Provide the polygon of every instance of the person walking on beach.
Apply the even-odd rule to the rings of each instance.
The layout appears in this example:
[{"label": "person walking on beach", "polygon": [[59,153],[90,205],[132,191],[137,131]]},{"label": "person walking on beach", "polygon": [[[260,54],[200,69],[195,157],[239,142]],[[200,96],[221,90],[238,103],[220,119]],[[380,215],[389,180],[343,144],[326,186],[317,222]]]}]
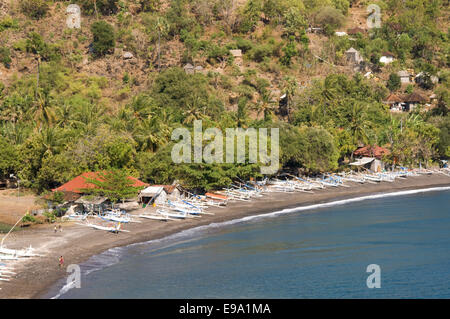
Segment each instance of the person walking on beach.
[{"label": "person walking on beach", "polygon": [[54,233],[57,233],[57,226],[55,225],[54,229]]},{"label": "person walking on beach", "polygon": [[64,264],[64,260],[63,256],[60,256],[59,261],[59,268],[62,268]]}]

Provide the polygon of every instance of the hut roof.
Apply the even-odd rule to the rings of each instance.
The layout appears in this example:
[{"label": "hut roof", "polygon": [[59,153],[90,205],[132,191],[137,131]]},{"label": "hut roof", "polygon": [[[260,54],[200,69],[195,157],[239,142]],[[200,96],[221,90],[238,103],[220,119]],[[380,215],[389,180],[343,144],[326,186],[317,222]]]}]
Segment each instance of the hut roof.
[{"label": "hut roof", "polygon": [[348,28],[347,33],[350,35],[354,35],[358,33],[365,33],[365,30],[361,28],[357,27],[349,29]]},{"label": "hut roof", "polygon": [[234,50],[231,50],[229,51],[231,55],[233,55],[235,57],[242,57],[242,50],[238,49]]},{"label": "hut roof", "polygon": [[346,53],[358,53],[358,51],[352,47],[350,49],[345,52]]},{"label": "hut roof", "polygon": [[399,71],[398,74],[397,72],[398,76],[403,77],[409,77],[410,75],[408,71],[405,70],[401,70],[403,71]]},{"label": "hut roof", "polygon": [[391,94],[386,98],[385,102],[390,103],[399,103],[403,102],[403,99],[399,96],[396,94],[393,93]]},{"label": "hut roof", "polygon": [[152,197],[156,195],[158,195],[163,192],[162,191],[166,192],[165,191],[163,186],[158,186],[154,185],[146,188],[141,191],[140,194],[141,197]]},{"label": "hut roof", "polygon": [[384,155],[388,155],[391,153],[388,149],[381,147],[377,145],[367,145],[358,149],[354,152],[354,155],[358,156],[367,157],[374,157],[378,159],[381,159]]},{"label": "hut roof", "polygon": [[414,103],[414,102],[423,103],[427,102],[427,99],[419,93],[413,92],[405,97],[405,101],[407,102]]},{"label": "hut roof", "polygon": [[394,54],[388,51],[384,51],[382,54],[382,56],[391,57],[395,57]]}]

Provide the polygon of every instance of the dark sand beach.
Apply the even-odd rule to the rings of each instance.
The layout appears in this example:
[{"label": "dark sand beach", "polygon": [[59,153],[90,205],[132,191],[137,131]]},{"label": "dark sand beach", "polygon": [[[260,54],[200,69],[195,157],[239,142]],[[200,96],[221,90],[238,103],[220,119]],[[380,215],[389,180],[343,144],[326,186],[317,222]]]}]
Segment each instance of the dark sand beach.
[{"label": "dark sand beach", "polygon": [[[14,232],[12,236],[5,241],[5,245],[9,248],[23,248],[32,245],[42,257],[21,260],[14,263],[14,267],[17,274],[10,282],[0,282],[0,298],[38,298],[46,293],[59,280],[67,275],[66,271],[58,267],[58,256],[64,256],[65,264],[80,264],[93,255],[98,254],[110,248],[120,246],[162,238],[189,228],[241,218],[247,216],[272,212],[287,208],[291,208],[380,193],[388,193],[407,190],[428,188],[444,186],[450,186],[450,177],[437,174],[403,178],[392,183],[384,182],[376,184],[361,184],[348,183],[349,187],[333,187],[314,191],[314,194],[297,192],[293,193],[266,193],[263,197],[246,202],[241,201],[228,203],[227,208],[209,208],[207,212],[212,212],[216,215],[205,215],[199,218],[178,221],[162,222],[150,220],[144,220],[140,223],[127,224],[124,228],[131,233],[114,234],[77,225],[73,222],[62,223],[63,231],[55,233],[53,229],[54,225],[41,225],[27,230]],[[139,214],[142,210],[131,213]]]}]

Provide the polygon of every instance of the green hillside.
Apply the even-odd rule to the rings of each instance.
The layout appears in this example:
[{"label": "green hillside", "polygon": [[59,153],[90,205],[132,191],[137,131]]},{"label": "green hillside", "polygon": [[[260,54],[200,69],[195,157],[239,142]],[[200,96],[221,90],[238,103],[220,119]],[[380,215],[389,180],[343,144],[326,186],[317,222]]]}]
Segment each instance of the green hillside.
[{"label": "green hillside", "polygon": [[[26,186],[41,192],[51,189],[84,172],[116,168],[123,169],[147,182],[162,184],[176,179],[189,188],[210,189],[229,184],[235,177],[246,178],[259,176],[259,164],[174,164],[170,157],[172,146],[171,135],[174,127],[192,128],[194,121],[201,119],[204,127],[231,128],[237,127],[280,128],[281,169],[311,174],[347,168],[354,151],[360,145],[377,144],[392,151],[385,161],[407,166],[438,165],[440,160],[450,158],[450,121],[448,113],[450,75],[449,0],[391,0],[365,1],[331,0],[84,0],[63,1],[33,0],[4,0],[0,5],[0,179],[16,173]],[[425,99],[409,112],[392,112],[385,102],[391,94],[401,97],[421,96]],[[81,28],[68,28],[66,10],[71,3],[81,7]],[[380,28],[369,28],[367,22],[377,14],[366,11],[370,3],[380,7]],[[352,47],[361,55],[362,62],[356,65],[349,62],[347,52]],[[411,83],[402,85],[397,73],[405,70],[411,74]],[[379,61],[388,52],[395,60],[387,65]]]}]

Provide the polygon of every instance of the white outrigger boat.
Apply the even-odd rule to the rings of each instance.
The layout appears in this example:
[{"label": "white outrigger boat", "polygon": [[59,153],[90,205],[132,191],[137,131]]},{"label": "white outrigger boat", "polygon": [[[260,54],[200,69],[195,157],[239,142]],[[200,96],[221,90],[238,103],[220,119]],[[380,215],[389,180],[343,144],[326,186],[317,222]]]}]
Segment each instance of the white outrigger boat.
[{"label": "white outrigger boat", "polygon": [[167,209],[157,209],[157,213],[170,218],[181,219],[189,218],[193,218],[195,216],[191,216],[185,213],[181,213],[165,210]]},{"label": "white outrigger boat", "polygon": [[63,219],[67,219],[75,221],[83,221],[87,219],[87,214],[83,214],[76,213],[72,214],[71,214],[63,216]]},{"label": "white outrigger boat", "polygon": [[0,247],[0,254],[13,256],[16,257],[39,257],[40,255],[33,253],[34,249],[30,246],[29,248],[25,249],[18,250],[14,249],[9,249],[5,247]]},{"label": "white outrigger boat", "polygon": [[14,256],[8,255],[0,255],[0,260],[18,260],[19,258]]},{"label": "white outrigger boat", "polygon": [[80,223],[76,223],[79,225],[90,227],[95,229],[100,230],[116,233],[121,232],[128,232],[130,231],[126,230],[121,229],[121,224],[119,223],[115,226],[103,226],[90,223],[84,223],[86,224]]},{"label": "white outrigger boat", "polygon": [[180,220],[178,219],[172,218],[167,215],[168,214],[162,213],[158,213],[154,214],[142,214],[138,215],[138,217],[146,219],[156,220],[163,221],[176,220]]}]

